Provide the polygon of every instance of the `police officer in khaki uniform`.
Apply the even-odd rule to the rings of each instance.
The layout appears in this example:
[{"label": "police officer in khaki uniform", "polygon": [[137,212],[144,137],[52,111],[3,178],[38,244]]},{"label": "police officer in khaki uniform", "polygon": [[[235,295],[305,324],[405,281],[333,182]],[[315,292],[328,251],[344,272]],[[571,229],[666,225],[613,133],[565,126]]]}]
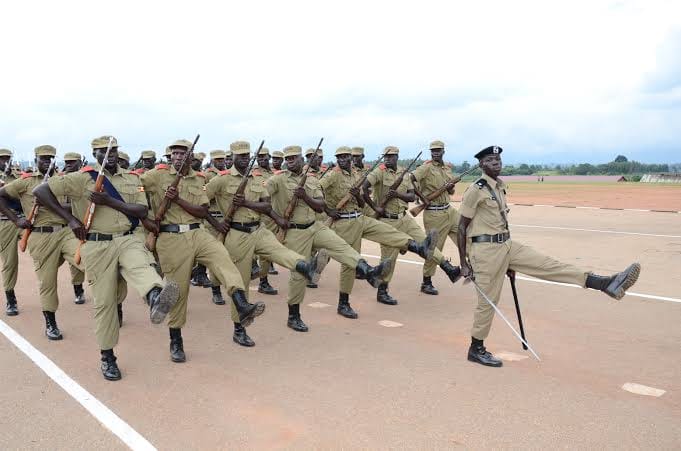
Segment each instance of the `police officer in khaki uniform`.
[{"label": "police officer in khaki uniform", "polygon": [[[151,150],[146,150],[141,152],[142,173],[150,170],[154,168],[156,164],[156,155],[155,151]],[[166,156],[168,151],[166,149]]]},{"label": "police officer in khaki uniform", "polygon": [[[464,194],[460,210],[458,244],[462,275],[467,278],[473,277],[480,288],[494,303],[498,303],[505,275],[514,276],[516,271],[545,280],[574,284],[587,288],[597,289],[616,299],[621,299],[627,290],[636,282],[641,269],[640,264],[634,263],[622,272],[608,277],[595,275],[575,266],[560,262],[514,240],[510,236],[507,217],[508,209],[504,182],[498,177],[502,168],[501,154],[503,150],[497,146],[489,146],[475,155],[483,172],[482,177],[468,187]],[[500,367],[503,363],[484,348],[484,340],[489,334],[494,314],[494,310],[479,292],[478,304],[474,314],[471,345],[468,352],[468,360],[488,366]],[[469,237],[471,241],[467,259],[466,242]]]},{"label": "police officer in khaki uniform", "polygon": [[20,201],[24,211],[31,211],[35,201],[31,190],[42,183],[45,175],[49,170],[51,175],[55,174],[55,168],[49,166],[56,155],[56,149],[50,145],[42,145],[35,149],[35,160],[38,170],[31,174],[22,174],[21,178],[7,185],[0,189],[0,211],[9,218],[20,229],[32,229],[27,246],[34,263],[34,267],[39,283],[39,290],[43,315],[45,319],[45,333],[49,340],[61,340],[63,337],[58,327],[55,314],[58,308],[59,302],[57,291],[57,277],[59,268],[65,260],[75,265],[74,256],[78,243],[66,226],[66,222],[57,215],[40,206],[34,217],[33,225],[25,218],[17,216],[13,210],[7,206],[7,200],[16,199]]},{"label": "police officer in khaki uniform", "polygon": [[[259,257],[259,281],[258,292],[269,295],[274,295],[278,294],[278,290],[271,286],[268,280],[268,274],[276,275],[279,273],[274,268],[273,264],[263,257]],[[270,167],[270,155],[268,147],[264,147],[258,152],[257,161],[259,171],[265,182],[275,174]],[[279,228],[274,221],[266,216],[262,218],[263,226],[275,234]]]},{"label": "police officer in khaki uniform", "polygon": [[120,168],[125,170],[129,170],[130,166],[130,158],[128,154],[124,152],[120,151],[119,152],[119,158],[118,163]]},{"label": "police officer in khaki uniform", "polygon": [[[195,268],[192,279],[192,285],[212,288],[212,302],[217,305],[224,305],[225,303],[220,286],[220,280],[216,277],[208,278],[205,266],[199,264]],[[210,160],[210,166],[204,171],[206,184],[221,173],[219,172],[226,169],[225,159],[227,154],[224,150],[216,149],[209,152]],[[214,199],[210,199],[209,210],[212,217],[219,221],[223,221],[223,215]],[[203,221],[206,229],[211,235],[217,239],[219,234],[207,221]]]},{"label": "police officer in khaki uniform", "polygon": [[[399,155],[399,149],[394,146],[387,146],[384,151],[384,163],[381,164],[369,174],[363,188],[364,198],[367,204],[380,215],[380,220],[405,233],[418,242],[426,239],[426,234],[407,211],[408,203],[414,201],[415,197],[412,182],[406,173],[399,186],[393,190],[392,186],[397,180],[404,169],[397,166]],[[382,279],[377,292],[377,301],[389,305],[394,305],[398,302],[388,292],[388,286],[393,274],[399,250],[381,245],[381,259],[388,259],[391,263],[389,271]],[[439,250],[435,249],[431,259],[439,265],[454,284],[460,277],[460,268],[447,261]],[[384,199],[389,199],[384,208],[378,207]],[[368,195],[371,190],[373,199]]]},{"label": "police officer in khaki uniform", "polygon": [[226,170],[231,168],[233,165],[233,157],[231,149],[227,149],[225,152],[225,157],[224,161],[225,167]]},{"label": "police officer in khaki uniform", "polygon": [[[249,324],[265,310],[265,304],[261,302],[254,304],[248,303],[243,283],[226,249],[212,236],[204,230],[201,219],[205,219],[220,232],[225,232],[226,228],[209,214],[209,201],[206,195],[204,175],[191,169],[189,164],[181,166],[192,146],[192,142],[185,140],[177,140],[169,146],[172,152],[172,164],[167,168],[157,168],[148,172],[142,176],[142,182],[156,212],[164,197],[172,201],[164,217],[160,222],[159,233],[156,248],[162,270],[167,277],[177,281],[180,289],[179,301],[169,313],[170,355],[173,362],[182,362],[186,360],[181,333],[181,329],[186,323],[188,294],[192,267],[195,261],[210,268],[212,273],[227,289],[231,297],[234,317],[243,323]],[[181,168],[183,176],[177,188],[170,187]]]},{"label": "police officer in khaki uniform", "polygon": [[[362,175],[352,170],[351,151],[350,147],[341,147],[336,150],[336,155],[338,166],[329,172],[320,182],[325,198],[325,209],[329,217],[334,220],[332,229],[354,249],[360,253],[362,238],[404,251],[410,251],[416,253],[424,259],[429,259],[432,255],[435,244],[434,234],[430,234],[423,242],[418,243],[408,235],[395,229],[386,223],[380,222],[371,217],[362,214],[362,210],[365,204],[360,189],[356,186]],[[347,265],[342,265],[340,277],[340,291],[337,312],[344,317],[353,319],[359,317],[350,305],[349,297],[353,287],[356,273],[355,268]],[[336,210],[337,203],[349,193],[353,196],[345,206],[343,210]]]},{"label": "police officer in khaki uniform", "polygon": [[[14,290],[17,281],[18,265],[18,232],[16,226],[5,214],[0,215],[0,257],[2,260],[2,277],[6,298],[6,308],[5,313],[9,316],[14,316],[18,315],[17,299]],[[16,180],[20,177],[20,173],[12,168],[10,163],[12,156],[11,150],[2,148],[0,151],[0,186],[4,186]],[[14,211],[17,216],[23,216],[20,202],[14,201],[9,205]]]},{"label": "police officer in khaki uniform", "polygon": [[[288,169],[272,176],[267,183],[267,190],[271,196],[273,208],[279,215],[283,215],[295,193],[299,196],[288,222],[286,237],[283,243],[290,249],[304,256],[310,256],[315,249],[325,249],[331,258],[356,270],[361,279],[366,279],[372,286],[376,286],[380,277],[384,276],[386,266],[385,262],[373,268],[348,244],[322,222],[316,219],[316,213],[324,209],[324,201],[319,181],[314,177],[307,177],[304,187],[299,187],[303,177],[303,166],[302,149],[298,146],[289,146],[283,149]],[[289,280],[288,301],[289,312],[287,325],[294,330],[307,333],[308,328],[302,320],[300,314],[300,306],[304,297],[306,284],[304,278],[296,273],[291,273]]]},{"label": "police officer in khaki uniform", "polygon": [[[75,298],[74,303],[79,305],[85,303],[85,296],[84,294],[83,283],[85,279],[85,274],[76,266],[69,264],[69,268],[71,276],[71,281],[73,286]],[[82,157],[79,153],[69,152],[64,155],[64,174],[75,172],[81,169],[82,165]],[[67,197],[65,199],[65,206],[72,210],[71,199]],[[72,211],[73,215],[81,218],[84,217]]]},{"label": "police officer in khaki uniform", "polygon": [[[437,140],[430,143],[430,148],[432,160],[427,161],[413,172],[415,183],[421,194],[426,197],[449,182],[448,191],[442,194],[430,204],[424,212],[423,220],[425,231],[436,230],[438,234],[437,249],[441,251],[448,236],[456,245],[457,241],[456,235],[458,227],[459,215],[455,208],[450,205],[450,197],[454,192],[454,184],[450,182],[453,178],[451,165],[443,161],[445,144],[441,141]],[[438,263],[432,260],[425,262],[423,270],[423,281],[421,287],[421,292],[431,295],[437,295],[438,291],[433,285],[431,279],[435,272]]]},{"label": "police officer in khaki uniform", "polygon": [[[257,169],[252,170],[243,194],[235,194],[246,172],[250,161],[250,143],[243,141],[235,141],[230,146],[234,160],[234,166],[209,182],[205,188],[209,199],[215,198],[221,211],[226,214],[234,203],[238,206],[228,226],[229,230],[224,239],[224,243],[246,286],[250,282],[251,265],[254,256],[265,256],[269,261],[273,261],[292,271],[294,270],[315,283],[327,262],[326,252],[321,252],[317,258],[306,261],[305,257],[284,247],[269,230],[262,226],[261,215],[268,215],[280,225],[283,225],[283,219],[272,210],[264,183],[264,180]],[[254,346],[255,342],[245,333],[247,325],[240,321],[233,310],[232,315],[235,326],[233,340],[243,346]]]},{"label": "police officer in khaki uniform", "polygon": [[[145,248],[140,234],[134,232],[141,218],[146,217],[148,210],[138,175],[118,168],[117,140],[113,137],[103,136],[91,141],[98,164],[94,167],[87,166],[77,172],[58,177],[52,177],[47,184],[40,185],[34,189],[34,194],[41,204],[67,222],[70,229],[82,243],[80,253],[93,299],[95,323],[95,333],[100,350],[102,375],[108,380],[119,380],[121,376],[113,349],[118,342],[120,325],[117,316],[117,305],[127,292],[127,284],[132,285],[150,307],[150,320],[156,324],[161,323],[178,298],[178,288],[176,282],[168,280],[164,282],[150,263],[154,259]],[[68,210],[61,205],[55,196],[69,196],[76,211],[86,212],[92,202],[96,207],[89,230]],[[94,192],[95,182],[99,171],[103,171],[104,183],[102,192]],[[106,151],[110,142],[112,147],[105,162]],[[76,250],[78,243],[77,239],[70,255]]]},{"label": "police officer in khaki uniform", "polygon": [[[352,162],[352,166],[353,170],[361,177],[372,167],[366,166],[364,162],[365,155],[364,154],[364,148],[360,146],[356,146],[351,148]],[[373,218],[374,211],[369,204],[365,204],[362,210],[363,214]]]},{"label": "police officer in khaki uniform", "polygon": [[280,151],[273,151],[272,154],[272,168],[276,171],[280,171],[282,170],[282,166],[284,159],[284,152]]},{"label": "police officer in khaki uniform", "polygon": [[193,154],[193,157],[191,167],[194,171],[199,172],[203,171],[202,170],[203,161],[205,160],[206,156],[207,155],[203,152],[198,152]]}]

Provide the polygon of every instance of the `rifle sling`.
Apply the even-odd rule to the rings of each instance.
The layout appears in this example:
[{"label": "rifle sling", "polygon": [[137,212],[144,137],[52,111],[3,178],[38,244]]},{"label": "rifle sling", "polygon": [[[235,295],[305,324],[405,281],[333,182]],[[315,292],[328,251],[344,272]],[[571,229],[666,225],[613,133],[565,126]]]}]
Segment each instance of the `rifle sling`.
[{"label": "rifle sling", "polygon": [[507,232],[510,232],[506,214],[497,195],[495,194],[493,190],[489,185],[490,184],[485,184],[485,187],[487,190],[491,195],[493,200],[495,200],[498,206],[500,214],[505,226]]},{"label": "rifle sling", "polygon": [[[103,175],[103,186],[104,190],[108,195],[117,200],[121,202],[126,203],[126,202],[110,181],[110,180]],[[125,214],[131,224],[130,232],[134,231],[139,224],[139,219],[135,217]],[[96,183],[98,172],[94,169],[87,172]]]}]

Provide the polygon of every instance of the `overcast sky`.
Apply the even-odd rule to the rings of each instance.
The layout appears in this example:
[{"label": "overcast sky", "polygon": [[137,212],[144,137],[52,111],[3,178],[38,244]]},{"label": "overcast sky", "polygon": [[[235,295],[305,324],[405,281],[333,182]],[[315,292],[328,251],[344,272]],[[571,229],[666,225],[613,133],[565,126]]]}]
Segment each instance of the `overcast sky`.
[{"label": "overcast sky", "polygon": [[27,159],[36,145],[54,144],[61,155],[68,151],[88,152],[91,138],[105,134],[115,134],[122,149],[136,157],[143,148],[162,149],[174,139],[202,133],[199,150],[226,148],[231,140],[265,140],[271,150],[295,143],[310,148],[324,135],[327,155],[340,145],[364,145],[370,158],[386,145],[399,145],[403,155],[415,154],[435,138],[446,141],[446,159],[459,163],[490,144],[503,146],[505,162],[608,162],[620,153],[643,162],[681,162],[681,1],[531,1],[441,2],[315,1],[219,2],[185,1],[145,2],[139,1],[70,1],[4,2],[1,9],[2,67],[0,71],[0,147],[8,147]]}]

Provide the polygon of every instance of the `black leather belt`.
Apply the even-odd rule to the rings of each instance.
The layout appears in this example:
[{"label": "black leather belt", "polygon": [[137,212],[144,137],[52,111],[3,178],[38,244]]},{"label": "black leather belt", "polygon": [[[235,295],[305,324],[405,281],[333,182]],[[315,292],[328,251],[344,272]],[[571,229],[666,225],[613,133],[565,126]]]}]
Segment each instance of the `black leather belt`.
[{"label": "black leather belt", "polygon": [[451,206],[448,204],[434,205],[432,204],[427,207],[426,206],[426,210],[433,211],[439,211],[448,209]]},{"label": "black leather belt", "polygon": [[87,241],[110,241],[118,237],[130,235],[134,232],[132,231],[123,232],[118,234],[113,234],[93,233],[89,233],[85,236]]},{"label": "black leather belt", "polygon": [[342,219],[348,219],[357,218],[361,216],[362,216],[362,212],[358,211],[352,211],[354,212],[340,213],[339,214],[339,218]]},{"label": "black leather belt", "polygon": [[194,223],[190,224],[169,224],[160,226],[159,231],[163,233],[184,233],[196,229],[200,228],[201,224],[199,223]]},{"label": "black leather belt", "polygon": [[306,229],[312,226],[315,222],[314,221],[308,224],[302,224],[290,223],[289,226],[290,229]]},{"label": "black leather belt", "polygon": [[66,227],[64,226],[44,226],[40,227],[34,227],[32,228],[32,232],[43,233],[50,233],[58,231]]},{"label": "black leather belt", "polygon": [[251,222],[247,223],[241,222],[230,222],[230,228],[243,232],[247,233],[251,233],[257,230],[260,225],[259,221]]},{"label": "black leather belt", "polygon": [[510,239],[510,233],[506,232],[507,233],[501,233],[493,235],[489,235],[487,234],[475,236],[471,238],[473,243],[503,243],[509,239]]},{"label": "black leather belt", "polygon": [[399,219],[406,215],[406,211],[403,211],[403,212],[396,214],[385,213],[384,216],[385,218],[390,219]]}]

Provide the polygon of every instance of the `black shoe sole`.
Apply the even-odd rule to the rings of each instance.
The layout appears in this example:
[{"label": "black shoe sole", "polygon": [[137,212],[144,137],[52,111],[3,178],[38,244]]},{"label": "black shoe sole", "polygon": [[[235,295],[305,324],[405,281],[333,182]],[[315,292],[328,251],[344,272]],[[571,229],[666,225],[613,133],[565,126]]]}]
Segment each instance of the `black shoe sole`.
[{"label": "black shoe sole", "polygon": [[255,346],[255,342],[245,343],[243,343],[239,341],[235,338],[233,336],[233,342],[243,347],[253,347]]},{"label": "black shoe sole", "polygon": [[378,300],[377,301],[377,302],[385,305],[389,305],[393,306],[394,305],[398,305],[398,303],[395,299],[393,302]]},{"label": "black shoe sole", "polygon": [[359,316],[355,313],[354,315],[346,314],[342,313],[337,311],[337,312],[339,315],[349,319],[357,319],[358,317]]},{"label": "black shoe sole", "polygon": [[255,318],[263,314],[266,306],[263,302],[255,302],[255,308],[251,314],[240,320],[241,325],[244,327],[249,327],[253,322]]},{"label": "black shoe sole", "polygon": [[486,363],[479,360],[469,355],[467,359],[471,362],[480,364],[481,365],[489,367],[494,367],[498,368],[503,366],[503,362],[500,361],[499,364],[493,363]]},{"label": "black shoe sole", "polygon": [[6,310],[6,316],[18,316],[18,311],[14,312],[7,312]]},{"label": "black shoe sole", "polygon": [[48,339],[54,341],[58,341],[63,339],[63,335],[60,334],[59,336],[55,337],[51,336],[46,333],[45,335],[46,335]]},{"label": "black shoe sole", "polygon": [[275,290],[261,290],[259,287],[258,291],[259,293],[267,295],[276,295],[278,294],[278,290],[274,289]]},{"label": "black shoe sole", "polygon": [[112,377],[111,376],[107,376],[103,374],[103,376],[106,380],[111,381],[116,381],[121,380],[122,376],[120,375]]},{"label": "black shoe sole", "polygon": [[176,282],[168,279],[159,296],[158,302],[151,308],[150,315],[150,319],[153,324],[159,324],[163,322],[166,316],[179,299],[179,288]]},{"label": "black shoe sole", "polygon": [[226,301],[225,303],[224,299],[220,301],[215,302],[217,301],[213,300],[212,302],[216,305],[225,305]]},{"label": "black shoe sole", "polygon": [[186,362],[186,357],[180,358],[176,358],[172,356],[170,358],[172,362],[177,363],[182,363]]},{"label": "black shoe sole", "polygon": [[315,259],[315,267],[314,271],[311,275],[311,280],[309,280],[310,283],[315,284],[318,282],[325,267],[329,261],[328,254],[325,249],[320,249],[317,253]]},{"label": "black shoe sole", "polygon": [[641,269],[641,265],[638,263],[634,263],[627,268],[624,272],[628,272],[627,276],[620,286],[613,294],[607,292],[605,293],[617,300],[622,299],[629,288],[635,284],[640,274]]},{"label": "black shoe sole", "polygon": [[436,296],[440,294],[439,293],[437,290],[433,292],[431,292],[427,291],[422,288],[420,291],[425,294],[430,295]]},{"label": "black shoe sole", "polygon": [[297,332],[308,332],[309,330],[309,328],[302,329],[302,328],[295,327],[289,324],[287,324],[287,328],[288,327],[293,330]]}]

